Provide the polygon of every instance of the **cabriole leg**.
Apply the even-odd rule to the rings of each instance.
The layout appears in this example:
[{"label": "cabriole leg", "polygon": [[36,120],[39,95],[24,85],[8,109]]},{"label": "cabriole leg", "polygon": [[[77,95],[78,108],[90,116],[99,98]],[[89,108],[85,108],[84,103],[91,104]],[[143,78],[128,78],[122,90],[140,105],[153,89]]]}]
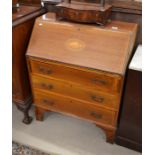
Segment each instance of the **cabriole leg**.
[{"label": "cabriole leg", "polygon": [[22,122],[26,124],[30,124],[32,121],[32,117],[29,116],[29,110],[31,106],[31,103],[24,104],[20,104],[16,103],[17,108],[24,113],[24,118]]}]

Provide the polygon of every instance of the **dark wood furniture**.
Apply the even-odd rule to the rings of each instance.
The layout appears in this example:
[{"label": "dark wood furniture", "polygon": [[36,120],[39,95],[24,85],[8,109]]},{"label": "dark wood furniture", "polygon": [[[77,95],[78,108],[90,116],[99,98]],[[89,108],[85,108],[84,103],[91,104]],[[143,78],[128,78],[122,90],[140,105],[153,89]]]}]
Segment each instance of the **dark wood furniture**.
[{"label": "dark wood furniture", "polygon": [[45,12],[44,11],[41,7],[37,7],[27,6],[21,5],[12,15],[12,19],[13,23],[12,24],[12,32],[13,36],[12,41],[12,63],[13,61],[12,68],[13,66],[12,79],[13,88],[12,92],[13,102],[16,103],[17,107],[24,113],[24,117],[23,122],[27,124],[31,123],[32,118],[28,115],[28,111],[32,102],[32,98],[29,81],[26,63],[25,54],[29,40],[33,26],[35,18],[41,15]]},{"label": "dark wood furniture", "polygon": [[[141,152],[142,150],[142,71],[138,69],[135,69],[130,67],[127,72],[127,77],[126,77],[124,93],[123,92],[122,108],[121,110],[119,124],[116,136],[116,143],[123,146],[136,150]],[[137,60],[140,61],[142,60]]]},{"label": "dark wood furniture", "polygon": [[101,0],[99,4],[95,3],[96,4],[92,3],[77,2],[69,0],[68,0],[65,2],[63,2],[59,4],[56,6],[58,9],[56,13],[57,18],[62,19],[63,19],[76,22],[85,23],[92,23],[99,24],[103,25],[107,23],[107,21],[109,18],[112,8],[112,6],[108,4],[105,4],[105,0]]},{"label": "dark wood furniture", "polygon": [[45,111],[55,111],[69,115],[72,115],[93,122],[105,131],[107,138],[107,142],[113,143],[117,126],[117,118],[118,116],[126,67],[132,51],[135,41],[137,29],[137,24],[114,21],[108,23],[105,27],[101,26],[94,26],[71,23],[56,20],[54,13],[49,13],[39,18],[37,18],[27,51],[27,60],[33,95],[34,102],[36,109],[36,116],[37,120],[43,120],[43,115]]},{"label": "dark wood furniture", "polygon": [[18,0],[20,4],[21,3],[25,4],[29,5],[27,4],[40,5],[41,4],[41,0]]},{"label": "dark wood furniture", "polygon": [[18,0],[12,0],[12,5],[15,6],[18,2]]}]

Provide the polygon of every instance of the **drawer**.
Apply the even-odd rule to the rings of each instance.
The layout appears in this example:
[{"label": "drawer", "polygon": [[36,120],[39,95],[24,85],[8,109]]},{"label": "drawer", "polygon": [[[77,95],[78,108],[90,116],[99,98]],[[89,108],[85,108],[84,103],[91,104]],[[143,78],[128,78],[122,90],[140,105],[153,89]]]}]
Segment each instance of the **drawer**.
[{"label": "drawer", "polygon": [[41,62],[39,61],[31,60],[31,69],[33,74],[39,74],[43,76],[50,77],[52,77],[68,81],[84,86],[86,86],[93,89],[100,90],[112,93],[120,93],[121,87],[121,78],[120,76],[107,73],[99,71],[83,68],[77,68],[69,66],[62,64],[52,62],[48,63]]},{"label": "drawer", "polygon": [[115,125],[116,115],[117,112],[98,107],[82,102],[78,100],[74,100],[70,98],[65,96],[52,93],[44,93],[36,90],[34,93],[34,102],[36,105],[48,110],[69,114],[83,118],[89,120],[102,124],[112,125],[113,126]]},{"label": "drawer", "polygon": [[119,96],[117,95],[110,95],[110,94],[97,91],[95,91],[92,89],[87,89],[78,85],[74,85],[71,83],[62,81],[55,79],[49,79],[44,77],[40,77],[38,76],[32,75],[32,84],[34,88],[37,88],[43,90],[60,94],[67,96],[69,96],[73,98],[75,98],[86,101],[99,106],[103,106],[106,108],[110,108],[114,110],[117,110],[119,105]]}]

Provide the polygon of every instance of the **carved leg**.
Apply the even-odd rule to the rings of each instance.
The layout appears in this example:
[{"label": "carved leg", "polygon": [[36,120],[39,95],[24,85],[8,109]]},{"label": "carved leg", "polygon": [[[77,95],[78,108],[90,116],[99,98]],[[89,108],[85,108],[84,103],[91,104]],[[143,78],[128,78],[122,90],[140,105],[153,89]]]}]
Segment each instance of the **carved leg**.
[{"label": "carved leg", "polygon": [[26,124],[30,124],[32,121],[32,117],[29,116],[29,110],[31,106],[32,101],[31,103],[31,101],[24,104],[19,103],[21,104],[17,103],[16,104],[17,108],[24,113],[24,118],[22,122]]},{"label": "carved leg", "polygon": [[101,126],[97,125],[99,127],[105,132],[106,136],[106,142],[113,144],[115,139],[115,133],[116,129],[108,129]]},{"label": "carved leg", "polygon": [[28,110],[27,110],[25,111],[24,112],[24,116],[23,123],[28,124],[30,124],[32,121],[33,120],[32,117],[29,116]]},{"label": "carved leg", "polygon": [[36,120],[41,121],[43,121],[44,115],[45,110],[39,107],[35,107],[35,110]]}]

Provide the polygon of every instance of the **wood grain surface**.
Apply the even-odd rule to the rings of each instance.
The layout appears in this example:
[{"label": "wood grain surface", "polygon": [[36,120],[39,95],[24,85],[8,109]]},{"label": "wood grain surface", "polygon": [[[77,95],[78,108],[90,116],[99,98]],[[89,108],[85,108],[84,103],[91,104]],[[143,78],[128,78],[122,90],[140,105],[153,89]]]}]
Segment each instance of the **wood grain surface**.
[{"label": "wood grain surface", "polygon": [[[64,22],[56,21],[55,14],[49,13],[47,15],[41,16],[43,17],[36,20],[35,26],[28,49],[27,54],[35,57],[54,60],[55,61],[72,64],[79,66],[90,67],[88,68],[93,68],[109,72],[124,75],[126,66],[128,58],[130,55],[134,44],[136,33],[137,28],[137,24],[127,23],[121,23],[125,26],[119,26],[121,22],[113,21],[110,24],[110,26],[104,27],[83,25]],[[122,27],[128,27],[127,29],[123,29]]]},{"label": "wood grain surface", "polygon": [[94,88],[97,90],[108,92],[116,94],[120,93],[121,81],[122,80],[119,75],[110,74],[105,72],[90,70],[88,72],[88,69],[71,66],[67,66],[66,64],[57,63],[53,62],[41,62],[37,60],[31,59],[30,64],[31,70],[33,73],[34,74],[43,76],[48,78],[52,78],[61,79],[64,81],[69,81],[73,83],[78,83],[81,85],[87,85],[87,87]]},{"label": "wood grain surface", "polygon": [[107,138],[107,142],[114,142],[116,127],[117,129],[117,122],[123,88],[124,78],[126,69],[135,41],[137,28],[137,24],[114,21],[110,21],[104,28],[103,26],[78,24],[61,21],[56,20],[54,13],[48,13],[37,19],[33,31],[27,52],[27,59],[29,72],[36,111],[36,119],[42,121],[43,119],[44,112],[49,111],[54,111],[81,118],[93,122],[99,126],[105,131]]},{"label": "wood grain surface", "polygon": [[98,124],[105,124],[111,126],[115,126],[115,119],[116,113],[115,111],[107,110],[103,108],[102,109],[86,103],[87,102],[81,102],[81,101],[58,94],[52,93],[44,93],[40,91],[35,90],[34,97],[36,104],[36,106],[47,109],[48,110],[64,113],[70,115],[78,116],[78,117],[96,122]]},{"label": "wood grain surface", "polygon": [[66,96],[70,96],[74,98],[78,98],[78,99],[89,103],[96,106],[103,107],[108,109],[117,110],[119,106],[119,95],[111,95],[108,93],[103,92],[95,90],[94,88],[89,89],[83,85],[80,85],[74,84],[68,81],[66,81],[55,79],[49,79],[44,77],[38,76],[32,76],[32,83],[33,89],[37,89],[42,90],[46,92],[53,92],[59,94],[63,94]]}]

